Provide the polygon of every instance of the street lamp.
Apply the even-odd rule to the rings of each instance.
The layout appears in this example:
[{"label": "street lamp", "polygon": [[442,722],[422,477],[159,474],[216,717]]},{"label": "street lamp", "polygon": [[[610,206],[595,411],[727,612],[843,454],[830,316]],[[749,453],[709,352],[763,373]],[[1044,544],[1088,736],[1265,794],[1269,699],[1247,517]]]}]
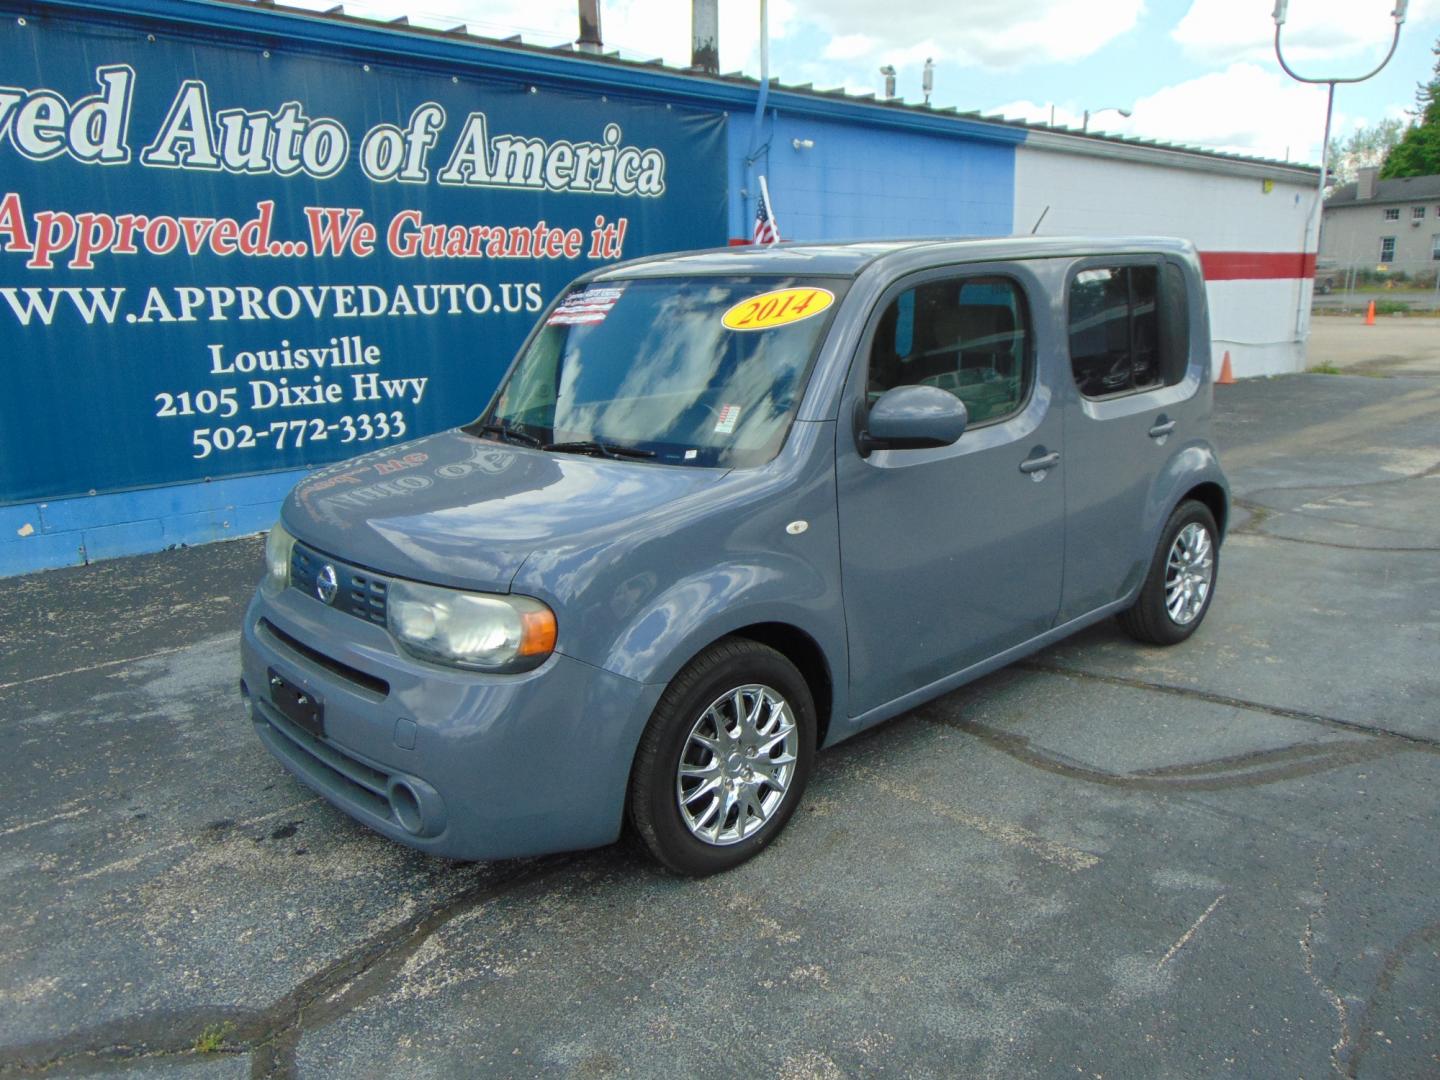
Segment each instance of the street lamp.
[{"label": "street lamp", "polygon": [[[1272,16],[1275,26],[1274,48],[1278,62],[1287,75],[1299,82],[1310,84],[1325,84],[1328,88],[1326,115],[1322,145],[1322,160],[1317,192],[1317,198],[1311,221],[1307,222],[1305,240],[1302,253],[1308,253],[1312,224],[1314,231],[1316,252],[1318,256],[1325,186],[1328,176],[1329,148],[1336,84],[1353,84],[1368,80],[1383,70],[1395,53],[1410,0],[1395,0],[1395,6],[1391,13],[1394,24],[1392,43],[1384,58],[1368,73],[1354,77],[1307,77],[1298,73],[1288,64],[1283,55],[1281,41],[1282,28],[1286,21],[1289,0],[1276,0]],[[1302,289],[1297,310],[1296,332],[1298,339],[1304,322],[1304,294]]]},{"label": "street lamp", "polygon": [[1129,109],[1118,107],[1104,107],[1096,110],[1085,110],[1083,114],[1082,127],[1082,132],[1088,132],[1088,127],[1091,116],[1108,111],[1114,111],[1125,118],[1131,117],[1132,113]]}]

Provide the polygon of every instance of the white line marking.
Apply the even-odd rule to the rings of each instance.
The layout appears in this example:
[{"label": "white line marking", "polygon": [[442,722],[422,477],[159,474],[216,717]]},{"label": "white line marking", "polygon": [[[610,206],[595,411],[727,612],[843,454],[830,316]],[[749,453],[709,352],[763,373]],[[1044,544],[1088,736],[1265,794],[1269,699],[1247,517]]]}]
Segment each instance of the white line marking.
[{"label": "white line marking", "polygon": [[[184,848],[197,847],[196,837],[188,836],[167,844],[130,855],[64,880],[60,884],[67,887],[117,871],[132,869],[149,859]],[[322,801],[318,795],[257,816],[236,820],[227,831],[233,830],[260,823]]]},{"label": "white line marking", "polygon": [[1094,855],[1045,838],[1017,824],[969,813],[945,801],[935,798],[912,786],[867,765],[853,768],[855,774],[871,783],[883,792],[912,802],[947,820],[973,830],[997,842],[1024,849],[1043,860],[1073,872],[1090,869],[1099,864],[1100,859]]},{"label": "white line marking", "polygon": [[1227,896],[1223,894],[1216,898],[1183,935],[1173,944],[1169,950],[1156,966],[1157,972],[1180,951],[1193,937],[1201,926]]},{"label": "white line marking", "polygon": [[0,832],[0,837],[6,837],[11,835],[58,821],[76,817],[90,812],[90,808],[83,808],[58,814],[42,819],[13,826]]},{"label": "white line marking", "polygon": [[17,687],[129,664],[172,654],[194,648],[204,643],[191,642],[187,644],[129,658],[104,662],[92,665],[0,684],[0,691]]}]

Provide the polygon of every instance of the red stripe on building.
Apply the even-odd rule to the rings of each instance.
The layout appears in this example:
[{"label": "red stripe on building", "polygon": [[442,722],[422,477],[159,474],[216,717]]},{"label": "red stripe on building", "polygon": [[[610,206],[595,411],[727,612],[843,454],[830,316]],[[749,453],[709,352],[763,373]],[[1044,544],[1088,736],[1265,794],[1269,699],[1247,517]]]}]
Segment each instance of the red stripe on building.
[{"label": "red stripe on building", "polygon": [[1199,253],[1206,281],[1309,278],[1314,276],[1316,267],[1315,253],[1279,252],[1232,252],[1207,251]]}]

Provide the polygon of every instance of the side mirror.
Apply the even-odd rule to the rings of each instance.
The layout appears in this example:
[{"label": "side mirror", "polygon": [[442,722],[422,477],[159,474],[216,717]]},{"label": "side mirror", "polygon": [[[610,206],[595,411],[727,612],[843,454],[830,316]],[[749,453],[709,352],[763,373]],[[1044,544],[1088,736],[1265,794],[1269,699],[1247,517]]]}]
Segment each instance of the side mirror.
[{"label": "side mirror", "polygon": [[963,401],[949,391],[930,385],[897,386],[885,392],[871,407],[857,435],[857,441],[861,457],[867,457],[875,449],[910,449],[949,446],[959,439],[968,425],[968,411]]}]

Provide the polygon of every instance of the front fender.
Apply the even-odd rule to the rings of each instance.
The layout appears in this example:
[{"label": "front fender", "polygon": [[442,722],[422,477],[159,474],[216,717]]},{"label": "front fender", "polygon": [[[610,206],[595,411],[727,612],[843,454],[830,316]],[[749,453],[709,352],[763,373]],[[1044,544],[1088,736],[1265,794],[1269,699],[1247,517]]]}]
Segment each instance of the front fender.
[{"label": "front fender", "polygon": [[785,624],[807,634],[823,654],[837,690],[846,684],[846,645],[833,460],[833,423],[797,423],[782,456],[768,468],[737,470],[684,505],[674,504],[617,524],[614,529],[531,554],[511,588],[552,605],[559,621],[557,651],[642,684],[664,684],[706,645],[738,629],[759,623]]},{"label": "front fender", "polygon": [[[798,559],[779,559],[772,565],[753,562],[711,568],[677,582],[641,611],[618,638],[602,667],[641,683],[668,683],[689,660],[713,642],[743,628],[760,624],[780,624],[795,628],[813,640],[823,654],[837,693],[846,685],[844,623],[837,589],[814,569]],[[795,599],[777,598],[781,587]]]}]

